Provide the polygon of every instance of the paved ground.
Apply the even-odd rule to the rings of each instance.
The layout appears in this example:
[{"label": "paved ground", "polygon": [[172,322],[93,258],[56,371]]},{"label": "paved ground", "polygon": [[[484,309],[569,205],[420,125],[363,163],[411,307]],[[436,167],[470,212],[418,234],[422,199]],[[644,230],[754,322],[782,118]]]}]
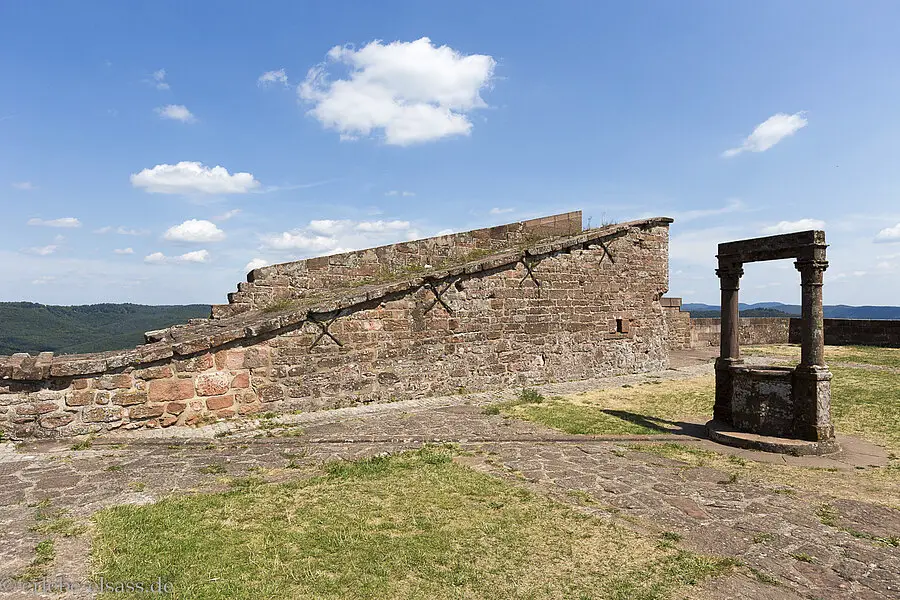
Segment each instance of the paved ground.
[{"label": "paved ground", "polygon": [[[499,399],[497,394],[476,394],[285,417],[280,425],[268,420],[256,421],[257,428],[216,426],[182,431],[182,438],[155,438],[153,433],[97,440],[90,449],[73,451],[70,444],[48,443],[0,449],[0,578],[18,572],[32,561],[34,547],[44,536],[35,530],[38,512],[63,509],[83,523],[98,508],[123,503],[147,503],[174,492],[223,489],[223,475],[203,474],[200,469],[214,463],[224,465],[229,477],[259,474],[273,481],[308,476],[325,460],[355,458],[420,446],[426,440],[452,440],[471,453],[461,459],[472,466],[625,525],[650,532],[675,531],[683,535],[683,545],[700,552],[738,557],[748,567],[740,573],[708,583],[695,594],[707,598],[900,598],[900,550],[859,536],[900,535],[900,511],[861,502],[828,499],[839,513],[839,527],[823,525],[817,512],[825,498],[784,492],[784,486],[729,482],[727,473],[706,467],[697,467],[627,448],[637,438],[569,436],[535,425],[484,413],[483,404]],[[711,371],[706,354],[696,353],[678,357],[677,369],[656,374],[547,386],[543,393],[571,392],[620,385],[648,378],[684,378]],[[84,534],[58,540],[52,571],[74,581],[87,575],[88,536]],[[853,454],[812,464],[829,468],[850,469],[884,460],[870,447],[860,443]],[[675,440],[733,453],[701,438],[703,429],[687,422],[675,436],[652,436],[653,441]],[[0,598],[60,597],[17,593],[0,593]],[[744,451],[744,458],[784,459]],[[595,502],[584,503],[587,493]]]}]

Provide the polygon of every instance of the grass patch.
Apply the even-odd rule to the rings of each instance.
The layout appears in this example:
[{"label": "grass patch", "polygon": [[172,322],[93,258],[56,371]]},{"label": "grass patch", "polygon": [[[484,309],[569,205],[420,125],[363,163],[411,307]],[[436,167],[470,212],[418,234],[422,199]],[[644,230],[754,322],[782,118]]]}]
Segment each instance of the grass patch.
[{"label": "grass patch", "polygon": [[[900,368],[900,348],[885,348],[870,346],[825,346],[825,355],[826,363],[834,362],[855,363],[896,368]],[[742,354],[749,356],[767,356],[792,359],[799,363],[800,355],[800,345],[761,345],[759,346],[746,346],[741,348]]]},{"label": "grass patch", "polygon": [[77,451],[86,450],[91,448],[94,440],[94,435],[88,435],[88,436],[72,445],[71,448],[72,450]]},{"label": "grass patch", "polygon": [[53,560],[56,554],[54,541],[51,539],[46,539],[38,543],[34,550],[34,557],[31,563],[16,575],[16,579],[23,581],[35,581],[40,580],[46,577],[48,572],[48,566]]},{"label": "grass patch", "polygon": [[[94,577],[114,581],[155,581],[157,576],[172,584],[179,597],[200,599],[301,598],[667,598],[687,586],[731,570],[735,561],[701,556],[675,548],[661,548],[652,540],[453,462],[450,449],[426,448],[419,451],[359,461],[328,463],[322,476],[290,483],[241,485],[221,493],[171,497],[149,506],[118,506],[95,513],[97,533],[93,550]],[[135,597],[117,593],[116,599]]]},{"label": "grass patch", "polygon": [[200,473],[205,474],[223,474],[227,471],[224,465],[218,463],[214,463],[205,466],[198,469]]},{"label": "grass patch", "polygon": [[616,435],[646,435],[671,433],[681,430],[679,420],[690,417],[696,418],[711,414],[714,398],[714,377],[707,376],[688,380],[654,381],[641,385],[607,389],[567,396],[556,396],[540,403],[513,402],[496,405],[496,410],[510,416],[540,423],[573,434]]},{"label": "grass patch", "polygon": [[832,388],[832,417],[837,431],[867,438],[874,442],[884,444],[895,451],[900,449],[900,373],[836,367],[831,369],[833,373]]},{"label": "grass patch", "polygon": [[283,298],[274,300],[259,310],[264,313],[274,313],[289,310],[297,307],[299,303],[294,299]]}]

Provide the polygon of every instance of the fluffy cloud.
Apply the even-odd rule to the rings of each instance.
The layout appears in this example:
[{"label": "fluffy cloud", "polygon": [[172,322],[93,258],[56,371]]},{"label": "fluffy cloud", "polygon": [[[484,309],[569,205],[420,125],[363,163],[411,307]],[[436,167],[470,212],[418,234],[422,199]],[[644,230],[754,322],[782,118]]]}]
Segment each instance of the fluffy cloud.
[{"label": "fluffy cloud", "polygon": [[175,120],[186,123],[192,123],[196,121],[195,116],[183,105],[170,105],[172,104],[154,109],[157,114],[163,119]]},{"label": "fluffy cloud", "polygon": [[391,190],[387,192],[386,191],[385,196],[393,196],[412,197],[416,195],[415,193],[410,191]]},{"label": "fluffy cloud", "polygon": [[[343,140],[370,136],[375,130],[382,130],[386,143],[401,146],[435,140],[452,135],[468,135],[473,127],[467,113],[486,106],[480,94],[491,82],[496,62],[490,55],[464,55],[447,46],[434,46],[429,38],[424,37],[412,42],[394,42],[386,44],[376,40],[357,50],[343,46],[335,46],[327,53],[327,62],[311,69],[303,83],[298,86],[299,98],[314,105],[308,113],[328,128],[338,130]],[[346,79],[330,80],[327,68],[335,65],[345,67],[350,71]]]},{"label": "fluffy cloud", "polygon": [[167,256],[160,252],[153,253],[145,257],[144,262],[151,264],[182,263],[205,263],[209,261],[210,255],[208,251],[204,249],[186,253],[179,256]]},{"label": "fluffy cloud", "polygon": [[408,230],[411,224],[407,221],[394,220],[392,221],[385,221],[379,220],[377,221],[364,221],[357,224],[356,227],[357,231],[377,233]]},{"label": "fluffy cloud", "polygon": [[825,221],[814,219],[801,219],[796,221],[782,221],[774,225],[765,227],[760,232],[769,235],[782,234],[810,230],[822,230],[825,226]]},{"label": "fluffy cloud", "polygon": [[66,217],[50,220],[45,220],[38,218],[28,219],[27,224],[31,226],[41,226],[61,228],[78,228],[82,225],[79,219],[72,217]]},{"label": "fluffy cloud", "polygon": [[245,267],[245,270],[248,272],[258,268],[264,267],[269,265],[269,262],[264,259],[260,258],[255,258],[249,261]]},{"label": "fluffy cloud", "polygon": [[776,114],[757,126],[753,131],[744,141],[741,146],[727,150],[722,154],[726,157],[732,157],[746,151],[761,152],[767,150],[785,138],[792,135],[808,124],[803,111],[791,115],[780,113]]},{"label": "fluffy cloud", "polygon": [[286,86],[288,83],[288,79],[285,71],[282,67],[282,69],[264,72],[257,80],[257,84],[260,86],[267,86],[276,83],[282,84]]},{"label": "fluffy cloud", "polygon": [[32,182],[28,181],[23,181],[21,182],[15,182],[11,184],[13,188],[22,191],[31,191],[37,188]]},{"label": "fluffy cloud", "polygon": [[307,255],[318,253],[334,254],[358,248],[363,248],[381,245],[388,242],[412,239],[418,235],[409,222],[400,220],[357,221],[347,220],[311,220],[307,226],[280,233],[269,234],[262,237],[263,246],[271,250],[286,251],[298,251]]},{"label": "fluffy cloud", "polygon": [[154,84],[157,89],[162,90],[166,90],[170,89],[169,84],[165,81],[166,75],[166,69],[159,69],[152,74]]},{"label": "fluffy cloud", "polygon": [[123,255],[129,255],[134,253],[134,250],[130,247],[126,247],[128,248],[120,249],[115,249],[112,251],[116,254]]},{"label": "fluffy cloud", "polygon": [[496,207],[491,209],[489,212],[492,215],[499,215],[509,213],[514,211],[514,209],[512,208],[500,208]]},{"label": "fluffy cloud", "polygon": [[203,193],[208,194],[237,194],[250,192],[261,184],[250,173],[242,172],[230,174],[226,168],[219,166],[209,168],[199,162],[183,161],[173,165],[161,164],[129,176],[133,187],[143,188],[152,193],[177,194]]},{"label": "fluffy cloud", "polygon": [[892,227],[885,228],[878,232],[875,237],[875,242],[900,242],[900,222],[898,224]]},{"label": "fluffy cloud", "polygon": [[225,239],[225,233],[210,221],[192,219],[184,222],[179,225],[171,227],[163,234],[164,240],[180,242],[198,242],[202,243],[211,242],[217,242]]}]

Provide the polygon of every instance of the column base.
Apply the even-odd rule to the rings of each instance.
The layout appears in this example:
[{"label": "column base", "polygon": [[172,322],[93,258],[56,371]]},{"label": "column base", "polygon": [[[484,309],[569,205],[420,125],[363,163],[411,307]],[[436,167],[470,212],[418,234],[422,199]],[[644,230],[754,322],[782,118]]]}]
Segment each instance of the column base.
[{"label": "column base", "polygon": [[746,449],[799,456],[822,455],[831,454],[842,450],[834,438],[820,441],[813,441],[761,435],[738,431],[729,425],[712,419],[706,425],[710,440],[726,445]]},{"label": "column base", "polygon": [[743,360],[739,358],[726,358],[718,357],[715,362],[715,374],[716,378],[715,395],[715,401],[713,411],[713,416],[714,420],[728,424],[732,424],[732,400],[734,392],[733,387],[733,382],[731,368],[745,364]]},{"label": "column base", "polygon": [[798,365],[794,371],[792,385],[793,400],[796,412],[794,427],[795,433],[799,438],[810,441],[822,442],[834,439],[834,428],[831,421],[830,405],[831,401],[831,390],[830,383],[833,376],[826,365]]}]

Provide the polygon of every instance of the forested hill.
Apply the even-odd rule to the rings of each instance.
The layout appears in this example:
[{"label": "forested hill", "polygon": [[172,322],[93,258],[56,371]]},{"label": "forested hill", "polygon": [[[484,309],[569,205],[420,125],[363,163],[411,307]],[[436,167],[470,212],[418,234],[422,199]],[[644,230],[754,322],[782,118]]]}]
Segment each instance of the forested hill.
[{"label": "forested hill", "polygon": [[210,305],[190,305],[156,306],[129,304],[103,304],[76,306],[55,306],[24,302],[0,302],[0,355],[8,355],[18,352],[28,352],[32,354],[43,351],[52,351],[58,353],[82,353],[121,349],[134,347],[144,342],[143,333],[149,331],[188,321],[193,318],[208,318],[210,313]]}]

